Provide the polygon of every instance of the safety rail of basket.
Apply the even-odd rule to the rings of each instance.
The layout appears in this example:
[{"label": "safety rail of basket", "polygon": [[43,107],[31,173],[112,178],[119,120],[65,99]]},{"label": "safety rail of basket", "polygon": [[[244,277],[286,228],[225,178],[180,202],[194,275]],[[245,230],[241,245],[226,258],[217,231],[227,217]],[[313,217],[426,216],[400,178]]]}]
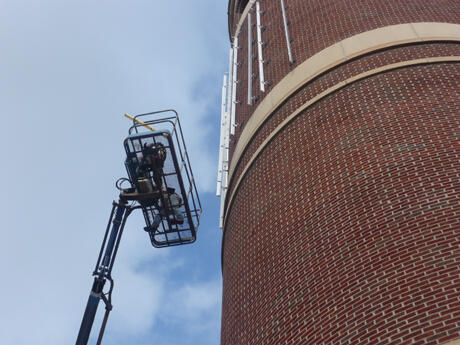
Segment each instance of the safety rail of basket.
[{"label": "safety rail of basket", "polygon": [[[196,238],[196,231],[198,227],[202,209],[185,142],[180,122],[177,113],[173,109],[136,115],[135,119],[143,118],[141,122],[157,129],[153,131],[142,124],[137,123],[133,119],[133,125],[129,130],[129,135],[125,142],[125,148],[128,156],[134,154],[140,158],[144,143],[161,142],[165,147],[167,154],[162,176],[163,189],[173,188],[181,194],[183,203],[181,207],[185,219],[183,223],[179,224],[167,214],[159,214],[162,208],[157,205],[144,205],[143,212],[147,227],[153,227],[155,217],[162,219],[157,229],[149,232],[152,243],[155,247],[170,246],[194,242]],[[150,118],[159,114],[173,112],[172,116],[157,118]]]}]

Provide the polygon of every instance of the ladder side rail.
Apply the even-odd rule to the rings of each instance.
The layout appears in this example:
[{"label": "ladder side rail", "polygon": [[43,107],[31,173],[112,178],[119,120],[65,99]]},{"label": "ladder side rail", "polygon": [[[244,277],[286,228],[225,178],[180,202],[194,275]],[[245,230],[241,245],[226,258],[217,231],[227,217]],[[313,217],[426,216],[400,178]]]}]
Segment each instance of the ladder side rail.
[{"label": "ladder side rail", "polygon": [[226,192],[226,190],[225,189],[222,193],[220,208],[219,225],[219,226],[222,230],[223,227],[223,224],[224,208]]},{"label": "ladder side rail", "polygon": [[[227,98],[227,109],[225,113],[225,120],[223,123],[223,129],[222,129],[224,141],[223,149],[222,172],[222,180],[221,184],[222,186],[221,193],[227,187],[226,182],[227,181],[226,177],[228,166],[229,147],[230,131],[230,117],[233,106],[234,108],[233,99],[233,54],[234,50],[233,47],[230,50],[229,72],[229,76]],[[221,200],[222,202],[222,195]]]},{"label": "ladder side rail", "polygon": [[259,78],[260,90],[265,93],[265,82],[264,75],[263,62],[264,64],[263,57],[262,48],[263,42],[262,44],[261,17],[260,5],[259,1],[256,1],[256,18],[257,36],[258,54],[259,74]]},{"label": "ladder side rail", "polygon": [[[225,111],[226,117],[226,122],[230,121],[229,116],[231,113],[234,106],[233,101],[233,94],[234,90],[233,86],[234,74],[233,76],[234,67],[233,63],[234,59],[234,41],[231,48],[230,47],[229,58],[229,71],[228,82],[227,99],[226,106],[227,104],[226,113]],[[227,129],[227,124],[226,127]]]},{"label": "ladder side rail", "polygon": [[230,113],[226,111],[226,118],[224,130],[224,142],[223,161],[222,168],[223,172],[222,181],[222,187],[225,188],[227,187],[225,176],[228,171],[229,152],[230,140]]},{"label": "ladder side rail", "polygon": [[233,72],[232,95],[232,105],[230,115],[230,134],[233,135],[235,134],[235,119],[236,105],[237,103],[236,98],[237,86],[238,80],[237,81],[238,66],[238,39],[237,35],[234,39],[234,43],[233,50],[234,50],[233,57]]},{"label": "ladder side rail", "polygon": [[227,75],[224,73],[222,90],[221,111],[221,123],[219,151],[218,168],[216,195],[219,196],[221,192],[222,172],[223,155],[224,135],[223,130],[224,126],[226,106],[227,88]]},{"label": "ladder side rail", "polygon": [[286,42],[287,46],[288,56],[289,61],[291,65],[294,63],[294,60],[292,55],[290,37],[289,33],[288,24],[286,13],[286,8],[284,2],[284,0],[280,0],[282,13],[284,26]]},{"label": "ladder side rail", "polygon": [[223,222],[224,208],[227,191],[228,186],[227,188],[228,180],[227,182],[228,176],[228,171],[225,171],[223,176],[223,180],[225,184],[225,186],[223,189],[221,198],[220,211],[220,228],[224,227],[223,226]]},{"label": "ladder side rail", "polygon": [[248,11],[247,17],[248,29],[247,27],[248,33],[248,59],[247,57],[248,63],[248,77],[247,75],[248,81],[248,96],[247,103],[248,105],[252,105],[252,56],[252,21],[251,10]]}]

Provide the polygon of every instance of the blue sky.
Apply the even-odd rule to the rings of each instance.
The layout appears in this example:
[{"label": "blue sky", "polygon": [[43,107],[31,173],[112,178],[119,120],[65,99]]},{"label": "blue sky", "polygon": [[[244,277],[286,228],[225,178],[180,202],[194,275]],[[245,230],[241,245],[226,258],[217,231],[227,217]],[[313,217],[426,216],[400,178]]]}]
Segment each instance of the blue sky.
[{"label": "blue sky", "polygon": [[[118,196],[113,182],[124,175],[122,143],[130,123],[123,117],[124,113],[135,114],[173,107],[179,112],[204,210],[196,244],[168,249],[154,249],[149,243],[140,212],[132,215],[128,221],[113,274],[116,283],[113,298],[114,309],[111,314],[103,343],[107,345],[126,344],[156,344],[161,345],[218,344],[220,335],[221,289],[220,252],[221,232],[218,228],[219,201],[215,195],[222,76],[228,67],[227,0],[140,1],[0,0],[0,114],[3,128],[0,145],[3,163],[0,172],[4,197],[0,199],[1,214],[0,269],[3,279],[0,289],[0,345],[55,345],[74,344],[92,281],[91,275],[113,200]],[[100,325],[96,320],[93,336]],[[104,309],[101,303],[99,318]]]}]

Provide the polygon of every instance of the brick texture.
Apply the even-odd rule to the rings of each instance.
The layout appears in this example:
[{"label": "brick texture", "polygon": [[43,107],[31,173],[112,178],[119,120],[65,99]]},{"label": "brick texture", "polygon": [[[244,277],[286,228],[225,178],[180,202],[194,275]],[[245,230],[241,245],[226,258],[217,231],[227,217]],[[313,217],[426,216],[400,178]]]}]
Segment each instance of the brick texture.
[{"label": "brick texture", "polygon": [[440,64],[402,69],[367,79],[349,86],[317,104],[295,120],[273,140],[256,161],[243,181],[228,217],[223,252],[224,299],[223,303],[222,344],[402,344],[406,341],[426,344],[438,344],[447,339],[460,336],[460,112],[460,78],[458,65]]},{"label": "brick texture", "polygon": [[[224,277],[221,345],[378,344],[443,344],[460,337],[460,63],[442,63],[412,66],[389,71],[355,82],[317,102],[294,119],[270,142],[253,163],[236,191],[235,182],[251,157],[266,137],[293,111],[320,92],[354,75],[392,63],[427,57],[460,55],[460,45],[456,43],[433,42],[402,46],[371,53],[334,68],[301,88],[274,112],[255,135],[241,158],[229,187],[229,195],[235,191],[234,200],[227,213],[222,252],[223,279]],[[447,0],[361,1],[341,0],[287,1],[296,65],[288,65],[278,0],[265,0],[261,3],[267,27],[263,34],[268,43],[264,50],[264,59],[271,61],[266,67],[266,76],[274,85],[295,66],[327,46],[357,33],[392,24],[426,21],[460,22],[460,2]],[[239,56],[237,121],[240,125],[231,143],[232,152],[246,123],[257,105],[247,105],[247,26],[243,24],[239,39]],[[255,90],[260,102],[264,95]]]},{"label": "brick texture", "polygon": [[[316,53],[341,40],[366,31],[386,26],[411,22],[441,22],[460,23],[460,2],[456,0],[339,0],[285,0],[289,25],[293,55],[296,61],[294,65],[289,65],[283,24],[279,0],[265,0],[260,2],[263,13],[261,23],[266,29],[262,32],[264,68],[264,73],[268,91],[288,73],[299,64]],[[248,54],[248,45],[247,22],[244,21],[238,36],[239,55],[239,62],[238,75],[239,85],[236,99],[238,103],[236,106],[237,120],[240,132],[257,105],[267,93],[261,92],[258,85],[259,81],[259,75],[257,61],[253,61],[253,75],[252,80],[253,96],[257,101],[251,106],[247,104],[248,66],[247,62]],[[252,26],[252,36],[253,42],[251,56],[257,59],[257,37],[255,26]],[[252,9],[252,23],[255,24],[255,10]],[[238,134],[232,139],[234,144],[238,139]]]},{"label": "brick texture", "polygon": [[[288,116],[308,100],[314,97],[330,87],[357,74],[390,64],[399,62],[427,57],[446,56],[460,56],[460,44],[454,43],[430,43],[428,44],[407,46],[383,50],[354,60],[342,65],[327,73],[320,76],[300,89],[279,108],[273,113],[264,125],[256,134],[252,139],[251,145],[244,153],[238,164],[233,180],[237,180],[245,166],[259,146],[274,129]],[[240,136],[245,124],[252,113],[246,112],[237,112],[237,123],[242,124],[236,128],[235,134],[232,138],[232,145],[230,151],[232,155],[237,141]],[[241,90],[243,83],[237,91],[242,92]]]}]

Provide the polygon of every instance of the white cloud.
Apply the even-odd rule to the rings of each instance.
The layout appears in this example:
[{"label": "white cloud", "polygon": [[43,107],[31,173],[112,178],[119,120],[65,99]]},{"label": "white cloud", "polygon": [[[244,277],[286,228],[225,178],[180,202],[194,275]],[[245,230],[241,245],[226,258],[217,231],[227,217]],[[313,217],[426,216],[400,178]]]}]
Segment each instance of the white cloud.
[{"label": "white cloud", "polygon": [[180,308],[180,313],[177,313],[177,308],[173,313],[176,317],[194,321],[199,320],[202,314],[216,308],[220,302],[221,290],[221,281],[212,281],[210,282],[200,283],[192,285],[191,284],[187,284],[176,292],[174,297],[179,301],[182,308]]},{"label": "white cloud", "polygon": [[168,329],[173,329],[175,333],[170,336],[158,337],[160,343],[165,344],[183,345],[187,344],[206,343],[218,343],[215,337],[216,331],[220,329],[221,291],[221,282],[219,278],[213,280],[196,282],[192,284],[187,283],[182,286],[171,286],[165,295],[167,302],[163,307],[162,312],[162,319],[167,321],[167,325]]}]

